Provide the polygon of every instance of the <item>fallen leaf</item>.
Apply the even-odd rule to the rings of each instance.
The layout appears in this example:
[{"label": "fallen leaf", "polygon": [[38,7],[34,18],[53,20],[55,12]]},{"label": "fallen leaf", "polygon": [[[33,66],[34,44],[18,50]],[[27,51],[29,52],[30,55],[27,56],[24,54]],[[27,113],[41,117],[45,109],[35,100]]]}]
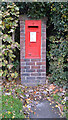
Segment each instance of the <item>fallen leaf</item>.
[{"label": "fallen leaf", "polygon": [[5,93],[5,95],[11,95],[11,93]]},{"label": "fallen leaf", "polygon": [[59,90],[57,89],[52,93],[56,94]]},{"label": "fallen leaf", "polygon": [[14,118],[15,118],[15,116],[11,117]]},{"label": "fallen leaf", "polygon": [[52,108],[54,108],[53,105]]},{"label": "fallen leaf", "polygon": [[63,88],[60,88],[60,92],[64,91],[63,90]]},{"label": "fallen leaf", "polygon": [[50,104],[51,106],[51,103]]},{"label": "fallen leaf", "polygon": [[36,91],[34,91],[34,94],[36,94]]},{"label": "fallen leaf", "polygon": [[34,112],[34,116],[36,113],[37,112]]},{"label": "fallen leaf", "polygon": [[29,107],[29,112],[31,110]]},{"label": "fallen leaf", "polygon": [[51,90],[55,89],[55,87],[52,83],[49,87],[49,89],[53,89]]},{"label": "fallen leaf", "polygon": [[10,110],[9,112],[8,110],[8,114],[11,114]]},{"label": "fallen leaf", "polygon": [[55,107],[58,107],[58,105],[55,105]]},{"label": "fallen leaf", "polygon": [[21,101],[23,100],[21,99],[20,99]]},{"label": "fallen leaf", "polygon": [[26,107],[27,107],[26,103],[25,106]]}]

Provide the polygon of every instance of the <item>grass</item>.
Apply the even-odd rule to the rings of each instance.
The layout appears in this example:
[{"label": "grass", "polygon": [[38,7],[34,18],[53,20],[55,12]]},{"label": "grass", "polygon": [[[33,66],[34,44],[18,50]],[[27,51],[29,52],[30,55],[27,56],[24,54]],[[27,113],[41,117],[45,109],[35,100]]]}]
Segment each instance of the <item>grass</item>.
[{"label": "grass", "polygon": [[3,95],[2,98],[2,118],[24,118],[24,115],[22,111],[23,107],[22,108],[23,105],[21,101],[17,98],[13,98],[13,96],[12,95],[8,96],[7,95]]},{"label": "grass", "polygon": [[22,92],[21,88],[17,88],[15,91],[19,94],[23,95],[25,98],[26,96],[25,94],[24,96],[23,90]]}]

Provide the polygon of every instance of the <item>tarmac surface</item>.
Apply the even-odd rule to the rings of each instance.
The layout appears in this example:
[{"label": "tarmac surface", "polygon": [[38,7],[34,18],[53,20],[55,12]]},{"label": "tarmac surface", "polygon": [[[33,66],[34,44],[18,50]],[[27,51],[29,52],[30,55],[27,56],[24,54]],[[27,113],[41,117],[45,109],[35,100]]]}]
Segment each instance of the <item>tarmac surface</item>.
[{"label": "tarmac surface", "polygon": [[32,108],[32,110],[37,114],[30,113],[30,118],[60,118],[59,111],[57,108],[51,108],[54,106],[50,105],[50,102],[46,100],[44,101],[43,101],[36,105],[36,109]]}]

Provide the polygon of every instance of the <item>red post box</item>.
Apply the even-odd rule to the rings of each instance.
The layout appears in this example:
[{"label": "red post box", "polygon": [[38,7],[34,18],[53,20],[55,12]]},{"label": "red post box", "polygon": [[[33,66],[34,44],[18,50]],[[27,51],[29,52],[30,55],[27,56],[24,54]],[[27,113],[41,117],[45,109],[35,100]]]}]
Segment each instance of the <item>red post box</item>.
[{"label": "red post box", "polygon": [[20,58],[21,74],[21,82],[22,84],[28,86],[26,85],[31,86],[35,85],[45,84],[46,78],[46,18],[44,18],[40,20],[32,20],[25,15],[22,16],[21,14],[20,19],[20,49],[21,47],[20,52]]},{"label": "red post box", "polygon": [[41,58],[41,20],[25,20],[25,58]]}]

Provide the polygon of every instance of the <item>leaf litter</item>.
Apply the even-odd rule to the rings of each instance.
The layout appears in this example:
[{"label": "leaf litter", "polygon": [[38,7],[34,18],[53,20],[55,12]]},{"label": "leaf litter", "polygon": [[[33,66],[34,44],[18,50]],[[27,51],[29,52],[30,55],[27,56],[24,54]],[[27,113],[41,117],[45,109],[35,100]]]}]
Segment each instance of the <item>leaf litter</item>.
[{"label": "leaf litter", "polygon": [[5,95],[9,95],[7,96],[11,95],[15,98],[19,98],[22,102],[23,104],[23,108],[21,112],[23,112],[25,116],[25,118],[29,118],[30,114],[30,113],[37,114],[31,109],[33,106],[35,111],[36,109],[36,105],[40,103],[40,101],[46,100],[50,101],[50,104],[52,107],[53,110],[55,107],[59,109],[61,117],[64,113],[64,110],[63,112],[65,105],[65,100],[66,102],[65,95],[65,90],[63,88],[59,88],[59,86],[52,84],[48,84],[47,86],[47,84],[36,86],[32,86],[28,87],[30,86],[25,86],[21,84],[18,84],[14,81],[13,81],[8,83],[6,82],[5,82],[1,85],[3,85],[3,94]]}]

